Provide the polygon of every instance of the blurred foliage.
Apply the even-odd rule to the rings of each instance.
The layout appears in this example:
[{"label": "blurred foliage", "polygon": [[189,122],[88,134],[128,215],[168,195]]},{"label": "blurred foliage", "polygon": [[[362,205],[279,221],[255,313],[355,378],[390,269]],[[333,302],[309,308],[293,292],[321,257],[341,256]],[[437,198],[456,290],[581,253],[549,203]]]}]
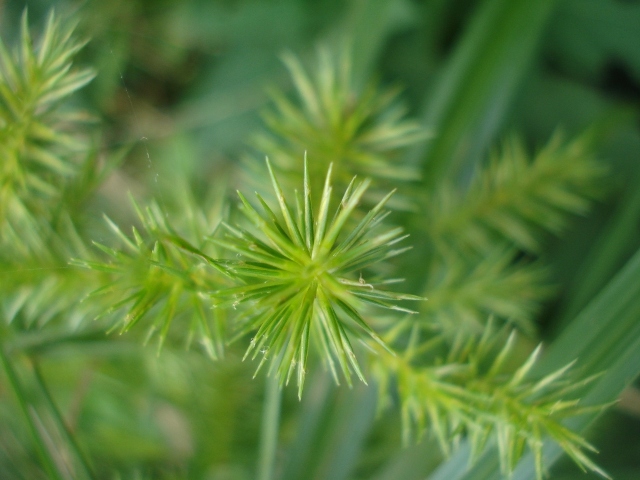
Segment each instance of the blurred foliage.
[{"label": "blurred foliage", "polygon": [[[513,478],[600,478],[577,470],[575,464],[622,479],[640,477],[638,402],[640,282],[640,163],[640,4],[622,0],[356,0],[76,1],[50,0],[0,2],[0,355],[0,478],[209,479],[497,479],[513,469]],[[279,337],[264,320],[278,307],[290,313],[281,325],[290,327],[309,304],[305,257],[315,212],[346,189],[335,254],[362,254],[358,265],[325,273],[342,287],[314,303],[324,314],[329,350],[312,349],[307,361],[303,334],[294,329]],[[283,388],[278,437],[265,439],[260,417],[272,401],[263,374],[252,378],[260,362],[240,361],[248,346],[266,332],[263,346],[275,343],[281,380],[289,375],[293,357],[306,384],[301,401],[292,388]],[[335,387],[328,371],[336,357],[344,373],[355,367],[371,386]],[[265,215],[241,209],[229,193],[236,189],[264,194]],[[411,305],[417,316],[367,307],[406,298],[398,290],[429,298]],[[396,253],[387,243],[399,239],[401,226],[414,250],[380,263]],[[298,294],[258,290],[266,274]],[[399,190],[386,207],[398,210],[388,217],[375,205],[394,187]],[[280,184],[272,194],[263,160],[267,154]],[[336,193],[319,196],[331,161]],[[262,294],[234,305],[228,295],[254,289]],[[362,187],[347,187],[353,175],[372,178]],[[386,226],[391,236],[367,231],[367,224]],[[183,349],[193,338],[205,343],[203,351]],[[288,261],[290,243],[299,254],[295,269]],[[309,177],[303,182],[303,152],[309,158]],[[621,397],[621,402],[599,418],[602,407]],[[144,346],[154,333],[163,349]],[[397,290],[395,276],[407,278]],[[593,446],[602,453],[583,456]]]},{"label": "blurred foliage", "polygon": [[281,92],[273,92],[272,99],[277,111],[268,111],[263,115],[268,132],[256,137],[253,145],[257,151],[270,157],[280,170],[291,172],[296,180],[301,179],[300,164],[300,155],[307,154],[313,191],[319,191],[322,186],[323,173],[321,169],[328,162],[336,162],[334,176],[338,185],[344,188],[354,175],[373,178],[378,188],[420,178],[418,172],[394,160],[404,147],[425,139],[427,133],[421,126],[404,118],[404,109],[397,104],[398,91],[379,92],[373,85],[358,93],[353,85],[352,64],[349,52],[337,57],[325,49],[318,53],[318,63],[312,77],[308,75],[298,60],[291,53],[282,57],[292,77],[301,106],[288,100]]}]

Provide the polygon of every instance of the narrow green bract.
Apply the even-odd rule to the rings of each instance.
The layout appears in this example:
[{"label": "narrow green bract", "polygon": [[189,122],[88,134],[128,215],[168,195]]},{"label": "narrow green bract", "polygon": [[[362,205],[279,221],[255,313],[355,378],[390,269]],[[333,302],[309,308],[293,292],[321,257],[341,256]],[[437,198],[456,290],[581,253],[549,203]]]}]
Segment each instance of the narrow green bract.
[{"label": "narrow green bract", "polygon": [[220,305],[230,305],[235,309],[244,306],[239,322],[239,336],[255,331],[245,356],[263,354],[258,369],[270,358],[272,371],[276,370],[281,383],[287,383],[295,370],[301,396],[305,377],[310,341],[315,342],[337,381],[336,362],[350,385],[352,370],[364,383],[365,380],[349,337],[373,340],[384,346],[383,342],[364,318],[362,307],[366,304],[412,313],[396,303],[403,300],[419,300],[416,296],[390,292],[380,289],[380,285],[363,279],[361,272],[369,266],[400,253],[406,249],[394,249],[394,245],[406,238],[399,227],[378,233],[374,232],[386,215],[383,208],[393,192],[386,196],[355,224],[353,218],[359,202],[369,185],[368,179],[358,183],[355,177],[348,186],[333,216],[329,216],[332,191],[330,166],[325,180],[324,189],[318,211],[313,212],[307,165],[305,160],[303,196],[296,196],[296,206],[293,210],[285,198],[268,160],[267,164],[279,207],[280,218],[261,196],[257,195],[264,213],[260,214],[239,192],[245,215],[260,233],[254,234],[244,228],[226,225],[227,237],[213,241],[236,254],[236,258],[222,263],[228,274],[239,286],[217,292]]}]

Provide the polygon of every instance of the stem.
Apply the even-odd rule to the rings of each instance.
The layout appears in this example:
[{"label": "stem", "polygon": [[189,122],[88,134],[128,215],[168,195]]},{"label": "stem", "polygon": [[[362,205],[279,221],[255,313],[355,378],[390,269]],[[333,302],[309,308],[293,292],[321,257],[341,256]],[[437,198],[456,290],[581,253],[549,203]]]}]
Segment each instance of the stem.
[{"label": "stem", "polygon": [[40,434],[32,416],[29,411],[29,406],[23,389],[13,368],[9,359],[5,354],[2,347],[0,347],[0,361],[6,374],[7,378],[16,397],[21,410],[27,422],[31,434],[33,438],[38,455],[49,478],[56,480],[63,480],[58,468]]},{"label": "stem", "polygon": [[69,445],[75,452],[75,454],[84,471],[85,476],[88,478],[94,478],[92,471],[87,460],[63,418],[48,389],[37,364],[34,363],[34,371],[36,379],[41,389],[48,404],[52,414],[61,432],[66,438]]},{"label": "stem", "polygon": [[279,421],[281,398],[281,392],[277,378],[273,377],[267,377],[265,381],[265,397],[261,427],[260,447],[257,480],[272,480],[274,477],[273,472],[278,441]]}]

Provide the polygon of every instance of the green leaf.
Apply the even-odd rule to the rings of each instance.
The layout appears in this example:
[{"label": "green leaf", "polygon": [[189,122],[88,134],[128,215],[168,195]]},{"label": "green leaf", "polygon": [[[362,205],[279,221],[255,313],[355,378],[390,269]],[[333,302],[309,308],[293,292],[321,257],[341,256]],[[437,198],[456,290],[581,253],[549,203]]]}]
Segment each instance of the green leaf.
[{"label": "green leaf", "polygon": [[555,0],[543,0],[532,2],[525,0],[488,0],[482,2],[431,92],[423,114],[427,128],[436,134],[435,139],[412,152],[411,160],[421,163],[424,183],[431,187],[438,185],[443,179],[456,177],[476,161],[490,144],[501,127],[511,102],[532,59],[547,21],[554,7]]}]

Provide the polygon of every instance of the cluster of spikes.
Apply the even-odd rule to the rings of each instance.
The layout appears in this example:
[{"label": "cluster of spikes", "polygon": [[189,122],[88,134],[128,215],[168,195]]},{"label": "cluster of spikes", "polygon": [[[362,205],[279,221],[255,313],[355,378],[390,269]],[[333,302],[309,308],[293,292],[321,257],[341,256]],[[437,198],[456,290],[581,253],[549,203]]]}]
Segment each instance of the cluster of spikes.
[{"label": "cluster of spikes", "polygon": [[384,343],[368,323],[363,313],[367,305],[410,313],[414,312],[399,305],[401,301],[422,299],[416,296],[388,291],[383,287],[398,280],[377,282],[364,280],[361,272],[374,264],[404,252],[407,248],[393,248],[406,237],[400,228],[374,232],[388,214],[383,209],[393,192],[389,193],[358,221],[354,220],[354,212],[371,181],[352,179],[332,216],[330,212],[332,193],[330,165],[317,212],[313,210],[307,162],[305,158],[303,194],[296,196],[294,209],[288,204],[268,159],[267,165],[279,208],[279,217],[260,195],[256,194],[263,211],[261,215],[239,191],[244,215],[262,235],[256,235],[243,227],[224,224],[227,234],[225,239],[214,239],[215,243],[235,253],[240,259],[222,261],[221,268],[240,285],[215,293],[216,297],[234,308],[247,307],[239,316],[239,337],[256,331],[245,356],[263,354],[258,369],[270,358],[271,362],[270,373],[277,373],[281,383],[288,383],[293,371],[297,372],[298,392],[302,394],[309,350],[312,341],[318,345],[334,377],[338,381],[336,363],[350,385],[352,371],[366,383],[349,337],[371,340],[386,348]]},{"label": "cluster of spikes", "polygon": [[[350,385],[353,374],[366,383],[353,339],[376,352],[371,367],[383,388],[393,382],[401,403],[406,433],[431,429],[445,452],[462,430],[471,441],[475,454],[483,449],[490,435],[496,435],[504,473],[510,473],[526,447],[534,453],[538,478],[542,478],[542,439],[549,436],[581,466],[606,475],[582,453],[593,448],[578,435],[565,428],[560,421],[601,407],[579,407],[576,392],[591,379],[571,383],[565,366],[539,379],[531,379],[540,348],[514,372],[504,368],[514,337],[494,356],[489,340],[493,330],[485,327],[479,343],[460,328],[460,310],[452,314],[465,348],[446,345],[444,358],[429,349],[446,340],[442,335],[424,342],[418,340],[419,324],[413,323],[408,348],[393,353],[393,335],[377,333],[370,308],[381,308],[412,314],[403,304],[423,298],[386,289],[400,279],[377,280],[374,266],[407,250],[397,245],[406,238],[401,228],[383,228],[390,192],[363,215],[358,208],[371,182],[350,177],[355,173],[396,180],[414,179],[414,173],[387,164],[390,153],[425,136],[418,126],[403,119],[403,111],[390,107],[395,95],[366,90],[353,109],[347,64],[340,70],[325,55],[320,63],[321,80],[313,83],[293,57],[286,60],[303,104],[298,108],[282,96],[275,96],[276,112],[265,118],[274,132],[291,140],[262,139],[265,152],[271,149],[285,171],[299,169],[298,148],[307,144],[317,158],[345,160],[338,183],[348,185],[339,203],[334,204],[330,165],[317,209],[311,197],[311,185],[323,177],[304,162],[302,195],[296,192],[293,204],[287,200],[268,160],[267,164],[278,206],[275,210],[258,194],[261,213],[239,192],[247,225],[222,223],[224,232],[195,245],[184,239],[156,205],[144,211],[136,207],[143,228],[127,236],[111,220],[107,222],[124,247],[119,250],[95,243],[107,257],[106,261],[75,260],[71,263],[97,273],[84,278],[95,287],[89,297],[109,320],[122,316],[113,327],[125,332],[149,319],[162,346],[176,317],[190,318],[191,332],[198,331],[211,358],[221,358],[227,330],[224,306],[234,310],[235,339],[252,337],[244,358],[259,358],[258,371],[265,363],[283,385],[297,375],[298,395],[302,394],[310,350],[317,349],[337,382],[341,374]],[[3,233],[0,245],[28,245],[22,256],[27,259],[50,243],[53,236],[40,234],[52,225],[51,205],[78,175],[84,142],[74,135],[77,125],[88,118],[80,112],[59,109],[60,103],[94,77],[90,69],[73,70],[71,58],[82,47],[51,13],[41,41],[34,49],[24,14],[22,24],[22,48],[11,53],[0,43],[0,222]],[[448,186],[433,195],[433,208],[427,213],[432,231],[434,245],[451,243],[475,262],[479,256],[495,267],[495,282],[489,282],[484,264],[476,263],[487,291],[504,295],[506,281],[514,286],[536,284],[535,272],[517,282],[504,274],[512,263],[509,255],[488,256],[496,239],[506,239],[526,251],[537,251],[536,239],[528,231],[561,229],[565,213],[586,210],[585,185],[598,176],[598,164],[587,159],[577,143],[564,149],[556,141],[531,165],[518,144],[509,148],[510,155],[498,157],[466,197]],[[507,317],[522,309],[522,288],[517,294],[521,304],[500,302],[474,287],[468,290],[466,316],[476,320],[479,305]],[[60,281],[50,275],[42,285],[31,282],[32,293],[19,292],[11,310],[23,316],[23,303],[36,311],[39,303],[50,307]],[[462,296],[445,291],[465,285],[457,271],[440,283],[440,302]],[[214,244],[232,253],[225,261],[208,251]],[[89,288],[75,277],[64,286],[68,291]],[[67,240],[82,244],[69,218]],[[508,189],[517,201],[504,201]],[[2,283],[8,292],[17,284]],[[325,169],[321,161],[313,169]],[[341,140],[339,132],[351,134]]]},{"label": "cluster of spikes", "polygon": [[514,360],[517,332],[506,326],[496,329],[492,318],[488,323],[481,336],[471,336],[461,332],[449,348],[441,350],[444,338],[436,337],[428,341],[421,340],[419,330],[414,323],[407,346],[393,356],[379,350],[372,363],[372,373],[377,380],[383,398],[391,388],[391,384],[395,385],[400,401],[404,444],[419,440],[428,431],[437,442],[443,454],[447,457],[463,437],[468,440],[470,447],[470,462],[477,460],[491,441],[495,438],[502,472],[506,477],[512,472],[527,450],[532,453],[537,480],[543,480],[543,448],[545,439],[550,438],[566,452],[580,468],[596,472],[605,478],[611,478],[584,453],[597,451],[590,443],[563,424],[566,419],[603,410],[603,405],[584,406],[580,402],[580,392],[600,375],[580,379],[573,368],[574,361],[543,376],[536,372],[542,351],[542,344],[538,345],[524,361]]},{"label": "cluster of spikes", "polygon": [[[381,89],[372,83],[360,88],[354,83],[351,58],[346,51],[334,56],[327,49],[319,48],[316,67],[307,71],[299,59],[291,53],[284,54],[282,59],[290,74],[297,100],[290,99],[283,91],[271,90],[272,107],[262,113],[268,131],[257,135],[252,142],[257,151],[270,157],[279,171],[288,173],[281,178],[286,189],[296,187],[301,175],[300,153],[306,151],[311,157],[324,160],[309,165],[313,188],[320,188],[325,166],[332,161],[341,166],[335,173],[335,184],[344,187],[354,175],[374,179],[373,191],[367,196],[380,198],[384,190],[403,182],[414,181],[420,177],[417,169],[396,160],[404,148],[426,140],[429,135],[423,126],[407,117],[407,110],[398,100],[399,89]],[[406,200],[394,199],[394,207],[405,204]]]},{"label": "cluster of spikes", "polygon": [[115,249],[94,240],[93,245],[104,254],[107,260],[93,259],[73,259],[70,263],[76,266],[91,269],[104,275],[99,287],[88,294],[87,298],[101,307],[94,319],[117,318],[107,332],[118,330],[121,335],[146,319],[151,323],[147,330],[146,341],[157,334],[159,352],[165,342],[175,319],[179,318],[190,324],[189,333],[185,340],[188,346],[192,342],[193,332],[198,332],[199,340],[208,356],[213,359],[220,359],[223,354],[224,319],[219,311],[214,311],[209,307],[210,300],[200,292],[213,290],[220,281],[218,272],[214,269],[206,269],[192,259],[193,252],[203,259],[209,258],[203,251],[193,246],[175,230],[158,204],[154,203],[144,210],[131,198],[132,203],[142,227],[142,232],[133,225],[131,239],[106,215],[105,220],[111,230],[120,241],[122,248]]},{"label": "cluster of spikes", "polygon": [[43,219],[51,219],[51,204],[60,201],[61,194],[78,172],[88,144],[77,131],[91,118],[81,110],[61,109],[61,104],[72,94],[87,84],[96,74],[90,69],[74,69],[71,58],[85,45],[72,37],[73,26],[65,28],[52,12],[48,16],[43,35],[38,42],[34,42],[29,32],[26,9],[21,20],[20,36],[22,48],[14,50],[7,49],[0,38],[0,230],[0,245],[5,251],[12,245],[20,245],[22,263],[47,252],[52,234],[50,226]]},{"label": "cluster of spikes", "polygon": [[[120,250],[93,242],[108,257],[107,261],[74,260],[71,264],[101,272],[106,276],[90,297],[104,299],[109,305],[98,317],[110,317],[119,310],[127,314],[112,327],[123,333],[146,319],[152,322],[148,332],[159,332],[159,347],[164,343],[174,318],[193,312],[191,323],[200,334],[209,356],[221,358],[223,343],[252,336],[244,358],[261,356],[256,373],[269,360],[269,374],[277,376],[281,384],[288,384],[295,371],[300,397],[303,389],[310,349],[316,346],[337,384],[341,374],[351,386],[352,373],[366,383],[352,340],[358,338],[365,346],[370,340],[388,349],[367,318],[371,307],[379,307],[407,314],[417,313],[403,306],[404,302],[422,300],[418,296],[394,292],[384,288],[403,279],[376,280],[373,265],[400,254],[411,248],[398,246],[407,237],[399,227],[385,229],[382,224],[388,214],[384,207],[394,192],[389,193],[363,216],[357,208],[370,183],[368,179],[360,181],[354,176],[336,206],[331,181],[332,165],[328,170],[318,208],[313,207],[307,162],[305,158],[303,194],[297,194],[294,209],[285,197],[270,162],[266,162],[279,208],[275,212],[260,194],[256,193],[262,212],[257,211],[240,191],[241,209],[250,225],[232,225],[221,221],[223,233],[208,237],[208,243],[232,252],[231,259],[214,258],[202,245],[194,245],[182,237],[156,205],[144,212],[133,202],[143,227],[143,234],[134,227],[131,239],[107,218],[107,223],[123,244]],[[227,340],[222,312],[228,307],[234,311],[235,336]],[[204,306],[213,299],[214,311]]]}]

